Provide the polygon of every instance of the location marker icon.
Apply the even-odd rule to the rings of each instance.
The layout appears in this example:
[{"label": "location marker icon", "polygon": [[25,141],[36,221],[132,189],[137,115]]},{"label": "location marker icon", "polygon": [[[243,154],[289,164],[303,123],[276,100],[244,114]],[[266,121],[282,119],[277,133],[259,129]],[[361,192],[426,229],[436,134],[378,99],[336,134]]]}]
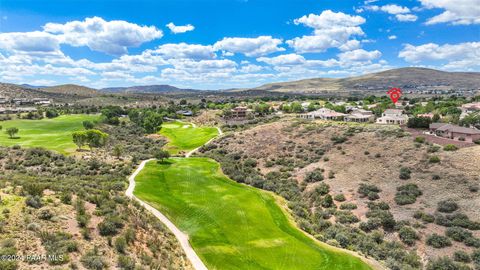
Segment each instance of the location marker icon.
[{"label": "location marker icon", "polygon": [[399,88],[391,88],[387,93],[390,97],[393,103],[396,103],[398,101],[402,94],[402,90]]}]

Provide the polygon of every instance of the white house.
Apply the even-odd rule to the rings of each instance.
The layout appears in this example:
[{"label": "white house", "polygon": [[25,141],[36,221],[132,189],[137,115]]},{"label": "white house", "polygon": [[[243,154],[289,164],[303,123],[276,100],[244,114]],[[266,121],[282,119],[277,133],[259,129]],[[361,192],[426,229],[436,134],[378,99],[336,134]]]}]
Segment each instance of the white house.
[{"label": "white house", "polygon": [[408,116],[403,114],[403,111],[398,109],[387,109],[382,113],[382,117],[378,118],[376,122],[376,123],[381,124],[395,124],[399,125],[406,124],[408,120]]},{"label": "white house", "polygon": [[372,111],[361,109],[356,108],[351,111],[350,114],[346,115],[345,117],[345,121],[350,122],[358,122],[362,123],[369,122],[373,122],[375,119],[375,117]]}]

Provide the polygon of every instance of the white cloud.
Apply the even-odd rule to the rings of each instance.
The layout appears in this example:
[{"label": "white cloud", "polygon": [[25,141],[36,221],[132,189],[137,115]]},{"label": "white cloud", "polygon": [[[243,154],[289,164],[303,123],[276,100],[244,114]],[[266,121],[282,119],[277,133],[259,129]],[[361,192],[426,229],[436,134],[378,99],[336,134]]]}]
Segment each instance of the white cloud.
[{"label": "white cloud", "polygon": [[354,40],[349,40],[338,48],[342,51],[348,51],[352,50],[357,49],[360,47],[360,42],[358,40],[352,39]]},{"label": "white cloud", "polygon": [[241,53],[247,56],[251,57],[255,57],[286,50],[278,46],[283,43],[281,39],[273,38],[270,36],[260,36],[255,38],[241,38],[239,37],[225,38],[215,43],[213,46],[216,50],[222,50],[233,53]]},{"label": "white cloud", "polygon": [[382,55],[380,51],[376,50],[372,51],[367,51],[362,49],[358,49],[356,50],[340,53],[338,56],[341,62],[350,62],[355,61],[353,62],[362,61],[370,61],[378,58]]},{"label": "white cloud", "polygon": [[187,31],[192,31],[196,28],[193,25],[189,24],[182,26],[178,26],[176,25],[172,22],[171,22],[166,25],[171,31],[171,32],[175,34],[189,32]]},{"label": "white cloud", "polygon": [[179,43],[177,44],[164,44],[158,47],[154,52],[161,55],[166,59],[174,58],[179,59],[193,59],[197,60],[204,59],[211,59],[216,57],[213,47],[209,45],[207,46],[196,44]]},{"label": "white cloud", "polygon": [[394,17],[396,17],[398,21],[405,22],[413,22],[417,20],[419,18],[415,15],[411,14],[398,14]]},{"label": "white cloud", "polygon": [[56,36],[44,32],[36,31],[34,32],[22,32],[0,33],[0,48],[9,51],[23,52],[30,53],[54,53],[59,51],[59,42]]},{"label": "white cloud", "polygon": [[398,21],[407,22],[417,21],[417,16],[409,13],[411,12],[408,7],[404,7],[394,4],[390,4],[388,5],[381,6],[373,5],[369,6],[365,6],[362,8],[367,10],[374,11],[382,11],[392,15],[395,15],[395,17]]},{"label": "white cloud", "polygon": [[397,36],[395,35],[392,35],[388,36],[389,41],[390,40],[394,40],[397,39]]},{"label": "white cloud", "polygon": [[480,0],[419,0],[425,8],[433,9],[435,8],[445,10],[440,14],[428,19],[426,23],[428,25],[436,24],[441,23],[450,23],[454,25],[461,25],[480,24]]},{"label": "white cloud", "polygon": [[365,23],[365,18],[358,16],[353,16],[340,12],[337,13],[330,10],[325,10],[320,15],[310,14],[294,20],[294,23],[298,25],[301,24],[310,27],[314,29],[314,35],[310,36],[297,37],[291,40],[287,41],[288,45],[300,53],[315,52],[322,52],[329,48],[338,47],[343,46],[344,51],[350,47],[354,48],[360,45],[354,41],[349,40],[352,35],[365,35],[359,25]]},{"label": "white cloud", "polygon": [[409,8],[405,7],[403,7],[393,4],[388,4],[390,5],[385,5],[381,7],[380,6],[380,11],[381,10],[390,14],[394,14],[393,15],[397,14],[401,14],[410,13],[410,12]]},{"label": "white cloud", "polygon": [[262,62],[264,62],[270,65],[298,65],[302,64],[306,61],[304,57],[300,55],[292,53],[292,54],[279,55],[279,56],[269,58],[265,57],[263,57],[257,58],[257,61]]},{"label": "white cloud", "polygon": [[99,17],[93,17],[87,18],[83,21],[71,21],[64,24],[56,23],[48,23],[43,27],[45,32],[55,34],[60,42],[74,46],[88,46],[91,50],[103,52],[116,55],[127,53],[127,47],[136,47],[146,42],[163,37],[162,31],[153,26],[142,26],[124,21],[119,20],[107,21]]},{"label": "white cloud", "polygon": [[421,63],[425,61],[439,61],[445,64],[445,67],[455,67],[456,69],[480,66],[479,58],[480,60],[480,42],[465,42],[467,43],[449,44],[439,45],[434,43],[430,43],[416,46],[407,43],[400,52],[398,56],[408,62],[415,63]]}]

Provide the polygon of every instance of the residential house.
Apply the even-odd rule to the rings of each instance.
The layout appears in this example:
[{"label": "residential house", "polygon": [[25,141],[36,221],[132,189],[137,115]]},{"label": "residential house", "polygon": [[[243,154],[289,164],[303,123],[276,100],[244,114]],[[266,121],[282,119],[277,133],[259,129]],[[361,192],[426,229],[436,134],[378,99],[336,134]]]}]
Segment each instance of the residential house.
[{"label": "residential house", "polygon": [[433,119],[434,115],[433,113],[426,113],[424,114],[417,114],[416,117],[428,118]]},{"label": "residential house", "polygon": [[343,120],[346,115],[347,114],[340,113],[330,109],[326,108],[322,108],[315,111],[299,115],[300,118],[309,119],[315,119],[332,120],[339,121]]},{"label": "residential house", "polygon": [[242,119],[247,117],[247,115],[248,111],[249,111],[247,107],[239,106],[234,108],[231,111],[231,118]]},{"label": "residential house", "polygon": [[430,132],[438,136],[455,140],[461,141],[472,142],[480,140],[480,130],[469,128],[463,127],[456,125],[445,123],[432,123],[429,127]]},{"label": "residential house", "polygon": [[375,117],[372,111],[370,111],[362,109],[355,108],[349,114],[345,116],[345,121],[350,122],[360,122],[358,123],[373,122],[375,119]]},{"label": "residential house", "polygon": [[376,122],[376,123],[381,124],[394,124],[401,125],[406,124],[408,120],[408,116],[404,114],[402,110],[396,109],[387,109],[382,113],[382,117],[378,118]]},{"label": "residential house", "polygon": [[178,110],[180,111],[176,111],[176,115],[177,114],[185,116],[193,116],[193,112],[189,110]]}]

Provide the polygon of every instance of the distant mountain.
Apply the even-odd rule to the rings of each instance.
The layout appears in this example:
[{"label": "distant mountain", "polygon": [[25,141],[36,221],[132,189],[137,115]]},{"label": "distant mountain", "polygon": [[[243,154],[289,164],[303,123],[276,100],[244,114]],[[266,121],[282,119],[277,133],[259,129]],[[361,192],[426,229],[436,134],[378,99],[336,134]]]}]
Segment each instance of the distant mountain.
[{"label": "distant mountain", "polygon": [[420,90],[475,90],[480,89],[480,72],[448,72],[431,69],[421,68],[399,68],[376,73],[369,74],[356,77],[342,78],[337,79],[333,78],[317,78],[288,82],[273,83],[260,86],[253,89],[277,92],[302,93],[313,93],[329,91],[349,91],[353,90],[368,91],[383,91],[391,87],[399,87],[405,90],[415,89]]},{"label": "distant mountain", "polygon": [[20,86],[33,89],[39,89],[49,87],[47,86],[36,86],[28,84],[21,84]]},{"label": "distant mountain", "polygon": [[90,88],[83,86],[71,84],[64,84],[66,85],[61,85],[49,87],[38,89],[39,91],[48,93],[59,94],[70,95],[82,97],[92,97],[97,96],[102,94],[98,90],[91,88]]},{"label": "distant mountain", "polygon": [[179,88],[169,85],[144,85],[146,86],[142,86],[120,87],[113,87],[100,89],[100,91],[114,93],[168,93],[178,93],[195,92],[200,90],[188,89],[183,89]]}]

